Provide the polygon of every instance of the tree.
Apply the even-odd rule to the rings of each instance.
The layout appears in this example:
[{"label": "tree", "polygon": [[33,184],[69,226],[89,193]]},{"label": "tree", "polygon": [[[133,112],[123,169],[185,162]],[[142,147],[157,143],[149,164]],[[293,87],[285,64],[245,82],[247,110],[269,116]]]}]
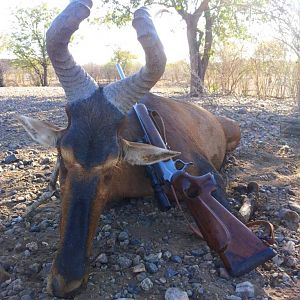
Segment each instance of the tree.
[{"label": "tree", "polygon": [[204,89],[204,78],[212,52],[212,48],[214,37],[225,39],[228,37],[238,37],[245,36],[246,28],[244,21],[255,15],[253,8],[262,6],[267,1],[255,0],[144,0],[130,0],[126,1],[120,0],[104,0],[103,2],[109,9],[104,21],[108,22],[112,22],[118,25],[122,25],[130,20],[131,11],[142,5],[147,5],[158,4],[169,10],[170,9],[178,13],[186,25],[187,42],[189,47],[190,69],[190,92],[192,96],[197,96],[203,93]]},{"label": "tree", "polygon": [[48,70],[50,62],[46,49],[46,30],[57,13],[57,9],[49,9],[46,3],[31,8],[23,9],[24,8],[17,9],[14,15],[15,19],[15,29],[11,37],[10,45],[12,53],[15,55],[14,64],[19,67],[26,69],[32,72],[37,76],[38,80],[37,84],[44,86],[48,86]]},{"label": "tree", "polygon": [[267,13],[276,29],[275,37],[279,40],[284,44],[293,52],[297,59],[297,81],[296,102],[297,100],[299,111],[300,109],[300,4],[299,0],[271,0],[270,3],[269,10]]},{"label": "tree", "polygon": [[206,82],[208,82],[208,88],[212,89],[213,91],[217,91],[219,89],[226,94],[238,93],[239,86],[244,79],[247,75],[248,68],[247,64],[247,60],[243,57],[244,49],[243,45],[240,45],[237,43],[227,41],[216,44],[214,55],[207,72],[206,78]]},{"label": "tree", "polygon": [[[3,87],[4,85],[4,74],[9,68],[9,63],[7,63],[7,60],[0,60],[0,87]],[[4,35],[0,35],[0,53],[7,49],[8,45],[7,38],[8,37]]]},{"label": "tree", "polygon": [[285,47],[281,42],[277,41],[264,41],[257,46],[253,55],[252,61],[252,65],[255,78],[255,81],[257,96],[266,98],[274,95],[275,96],[279,95],[284,96],[284,93],[279,93],[277,90],[281,88],[285,88],[288,86],[287,82],[284,82],[285,77],[286,57],[286,51]]},{"label": "tree", "polygon": [[0,53],[4,51],[5,50],[7,50],[8,46],[8,39],[7,41],[8,37],[5,35],[1,34],[0,37]]},{"label": "tree", "polygon": [[133,65],[133,60],[137,58],[137,56],[133,54],[129,51],[125,50],[120,50],[122,49],[118,48],[113,52],[113,56],[111,59],[111,63],[115,64],[118,63],[120,64],[125,74],[129,74],[131,69]]}]

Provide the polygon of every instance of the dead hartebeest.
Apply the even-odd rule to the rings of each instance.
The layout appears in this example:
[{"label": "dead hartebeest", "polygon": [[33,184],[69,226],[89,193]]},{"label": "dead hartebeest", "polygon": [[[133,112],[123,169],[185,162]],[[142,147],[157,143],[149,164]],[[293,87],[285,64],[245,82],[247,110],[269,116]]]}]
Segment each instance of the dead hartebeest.
[{"label": "dead hartebeest", "polygon": [[[209,172],[214,173],[217,180],[217,189],[214,193],[215,198],[226,206],[226,200],[221,177],[216,170],[220,168],[227,150],[231,150],[240,142],[240,128],[234,121],[221,117],[216,117],[206,110],[190,104],[164,98],[153,95],[148,92],[161,77],[165,69],[166,59],[163,48],[147,9],[141,8],[134,13],[133,26],[137,33],[137,37],[145,52],[146,64],[135,74],[122,80],[110,84],[102,88],[86,73],[82,67],[76,64],[68,49],[68,44],[72,35],[78,28],[81,21],[88,17],[92,6],[92,0],[74,0],[56,17],[47,33],[47,50],[56,73],[68,99],[66,110],[68,118],[68,127],[63,129],[20,115],[19,120],[33,139],[41,144],[57,147],[60,163],[59,176],[61,191],[60,245],[54,260],[48,282],[48,292],[59,297],[69,297],[86,284],[88,277],[88,259],[91,254],[91,247],[100,214],[106,203],[112,198],[141,197],[153,194],[151,185],[142,166],[171,158],[181,153],[180,159],[195,162],[188,172],[199,175]],[[137,101],[143,102],[151,109],[158,111],[164,120],[169,144],[171,150],[161,149],[147,144],[139,143],[143,134],[131,107]]]}]

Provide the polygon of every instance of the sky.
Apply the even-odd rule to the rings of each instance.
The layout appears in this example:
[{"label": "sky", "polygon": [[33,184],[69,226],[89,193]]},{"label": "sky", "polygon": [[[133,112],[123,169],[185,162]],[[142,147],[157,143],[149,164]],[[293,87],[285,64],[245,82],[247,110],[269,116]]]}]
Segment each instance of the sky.
[{"label": "sky", "polygon": [[[131,25],[121,28],[117,28],[112,25],[109,29],[106,25],[93,26],[89,25],[85,20],[81,24],[79,29],[76,34],[78,37],[72,45],[70,49],[74,57],[79,63],[83,64],[91,62],[103,64],[109,61],[113,54],[113,51],[119,48],[123,50],[127,50],[137,55],[140,62],[144,60],[143,50],[137,40],[135,30]],[[184,59],[188,60],[188,49],[184,24],[176,14],[165,14],[162,16],[155,16],[155,12],[152,11],[153,18],[156,28],[164,46],[169,63]],[[32,6],[45,2],[45,0],[16,0],[4,1],[2,0],[0,12],[0,33],[9,33],[12,29],[13,12],[16,8]],[[48,7],[56,7],[60,9],[64,9],[70,0],[48,0]],[[99,0],[93,2],[95,3]]]},{"label": "sky", "polygon": [[[96,26],[90,25],[87,21],[83,21],[75,35],[76,37],[70,48],[71,52],[78,63],[83,64],[94,62],[92,63],[103,64],[109,62],[115,49],[127,50],[136,55],[141,63],[145,62],[143,50],[137,40],[135,31],[131,25],[120,28],[114,26],[108,27],[103,24]],[[156,11],[151,11],[155,25],[161,40],[164,46],[167,58],[169,63],[175,62],[179,60],[184,60],[188,61],[188,48],[186,34],[185,24],[177,13],[168,13],[157,15],[157,8]],[[12,30],[13,13],[16,7],[25,7],[34,6],[47,1],[49,7],[56,7],[62,10],[67,6],[70,0],[12,0],[6,1],[2,0],[0,12],[0,34],[7,34]],[[272,29],[266,25],[260,26],[249,24],[249,31],[259,40],[268,40],[272,39]],[[253,43],[245,42],[246,56],[250,56],[254,53],[255,46]],[[100,12],[100,17],[105,15],[105,10]],[[101,0],[94,0],[94,5],[96,5]],[[7,57],[7,54],[1,54],[0,58]],[[292,1],[300,1],[298,0],[289,0]],[[92,10],[92,14],[96,12]]]}]

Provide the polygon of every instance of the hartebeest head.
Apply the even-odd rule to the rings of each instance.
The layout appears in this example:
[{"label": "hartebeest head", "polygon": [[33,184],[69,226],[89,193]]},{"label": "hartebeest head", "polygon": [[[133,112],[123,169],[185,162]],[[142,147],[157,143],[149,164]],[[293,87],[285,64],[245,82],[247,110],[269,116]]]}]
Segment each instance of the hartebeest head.
[{"label": "hartebeest head", "polygon": [[49,292],[60,297],[68,297],[85,283],[87,279],[87,262],[90,254],[92,242],[101,210],[109,197],[112,189],[111,180],[119,160],[125,160],[131,164],[144,165],[170,158],[179,153],[149,145],[130,142],[119,136],[119,130],[126,118],[127,112],[133,104],[141,99],[155,84],[164,72],[166,60],[163,48],[147,9],[143,8],[138,9],[134,14],[133,25],[146,56],[146,64],[139,72],[127,78],[100,88],[81,66],[77,65],[68,49],[68,44],[73,33],[78,29],[80,22],[89,16],[92,5],[92,0],[74,0],[56,17],[47,33],[47,50],[56,73],[68,99],[66,110],[68,118],[68,127],[64,129],[57,128],[46,123],[23,116],[19,116],[19,120],[33,139],[42,144],[57,147],[60,160],[60,179],[62,203],[62,208],[60,224],[60,244],[58,252],[54,260],[48,283]]}]

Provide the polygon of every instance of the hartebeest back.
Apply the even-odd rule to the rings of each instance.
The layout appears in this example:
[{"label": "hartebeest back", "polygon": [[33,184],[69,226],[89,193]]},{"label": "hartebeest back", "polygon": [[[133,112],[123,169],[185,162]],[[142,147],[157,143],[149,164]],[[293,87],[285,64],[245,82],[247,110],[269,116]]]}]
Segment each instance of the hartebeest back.
[{"label": "hartebeest back", "polygon": [[[193,161],[194,165],[189,171],[195,174],[214,172],[218,182],[218,188],[214,195],[222,204],[226,205],[226,200],[222,180],[217,171],[222,164],[226,151],[232,149],[238,144],[240,137],[239,127],[234,121],[220,117],[216,117],[207,111],[194,105],[159,97],[148,93],[164,72],[166,57],[150,16],[146,8],[140,8],[134,13],[133,25],[137,32],[137,37],[145,52],[146,64],[139,72],[123,80],[112,83],[102,88],[75,62],[68,49],[68,44],[72,35],[78,28],[81,21],[88,17],[92,6],[92,0],[75,0],[70,3],[53,22],[47,33],[47,49],[55,71],[65,91],[68,101],[66,108],[68,119],[68,128],[61,129],[44,122],[19,115],[19,120],[33,139],[41,144],[57,147],[60,164],[59,176],[61,191],[60,247],[54,259],[48,282],[48,292],[59,297],[70,297],[82,286],[86,284],[88,277],[88,259],[91,253],[92,242],[101,212],[107,201],[113,198],[140,197],[152,194],[151,184],[144,174],[144,170],[141,166],[168,159],[181,153],[181,158],[186,161]],[[162,149],[146,144],[138,143],[143,136],[131,107],[136,101],[143,101],[149,108],[159,111],[165,122],[169,145],[172,150]]]}]

